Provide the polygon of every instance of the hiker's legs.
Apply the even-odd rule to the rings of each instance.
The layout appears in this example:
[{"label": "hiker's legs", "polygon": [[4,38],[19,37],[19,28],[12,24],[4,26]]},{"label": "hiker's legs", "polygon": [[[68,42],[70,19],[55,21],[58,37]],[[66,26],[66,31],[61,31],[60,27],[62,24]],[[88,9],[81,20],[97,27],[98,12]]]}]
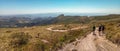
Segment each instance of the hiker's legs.
[{"label": "hiker's legs", "polygon": [[101,37],[103,35],[103,31],[101,31]]},{"label": "hiker's legs", "polygon": [[96,31],[93,31],[93,35],[96,35],[95,32]]},{"label": "hiker's legs", "polygon": [[101,36],[101,31],[99,31],[99,36]]},{"label": "hiker's legs", "polygon": [[105,34],[104,31],[104,29],[102,33]]},{"label": "hiker's legs", "polygon": [[104,30],[102,31],[102,35],[105,35]]}]

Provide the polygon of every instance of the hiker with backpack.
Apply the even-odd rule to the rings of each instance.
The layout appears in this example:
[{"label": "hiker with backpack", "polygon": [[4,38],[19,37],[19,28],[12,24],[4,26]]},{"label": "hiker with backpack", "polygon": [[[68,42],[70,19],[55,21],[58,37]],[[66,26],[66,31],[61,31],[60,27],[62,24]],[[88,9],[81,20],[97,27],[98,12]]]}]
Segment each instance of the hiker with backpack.
[{"label": "hiker with backpack", "polygon": [[96,35],[95,32],[96,27],[94,25],[93,27],[93,35]]},{"label": "hiker with backpack", "polygon": [[98,32],[99,30],[99,34],[101,37],[104,33],[105,26],[101,24],[99,27],[99,29]]},{"label": "hiker with backpack", "polygon": [[105,26],[103,25],[101,26],[102,32],[100,33],[104,34]]}]

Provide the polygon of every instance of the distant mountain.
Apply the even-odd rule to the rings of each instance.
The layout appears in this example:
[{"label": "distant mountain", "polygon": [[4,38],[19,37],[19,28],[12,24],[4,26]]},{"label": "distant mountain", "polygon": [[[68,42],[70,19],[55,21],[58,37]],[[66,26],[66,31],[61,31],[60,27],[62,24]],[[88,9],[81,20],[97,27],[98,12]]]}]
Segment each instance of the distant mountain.
[{"label": "distant mountain", "polygon": [[22,17],[18,17],[14,16],[14,17],[9,16],[11,17],[7,16],[6,17],[2,16],[4,17],[0,16],[0,27],[17,27],[32,26],[44,25],[55,24],[70,24],[75,23],[82,24],[80,23],[85,24],[92,22],[107,21],[115,21],[120,22],[119,19],[120,21],[120,14],[115,14],[107,15],[93,16],[87,17],[89,16],[71,16],[70,14],[70,16],[62,14],[56,17],[39,17],[33,18],[31,19],[30,17],[26,17],[20,16]]},{"label": "distant mountain", "polygon": [[89,20],[90,22],[89,17],[85,16],[69,16],[59,15],[59,16],[53,19],[52,22],[55,23],[61,23],[59,24],[63,23],[61,24],[74,23],[87,23]]},{"label": "distant mountain", "polygon": [[96,16],[107,15],[109,14],[101,13],[39,13],[37,14],[25,14],[13,15],[1,15],[0,17],[25,17],[34,18],[43,17],[41,18],[48,17],[56,17],[60,15],[60,14],[64,14],[66,16]]},{"label": "distant mountain", "polygon": [[39,14],[25,14],[13,15],[1,15],[0,17],[28,17],[33,19],[35,18],[39,18],[42,17],[40,18],[52,17],[56,17],[61,14],[57,13],[41,13]]}]

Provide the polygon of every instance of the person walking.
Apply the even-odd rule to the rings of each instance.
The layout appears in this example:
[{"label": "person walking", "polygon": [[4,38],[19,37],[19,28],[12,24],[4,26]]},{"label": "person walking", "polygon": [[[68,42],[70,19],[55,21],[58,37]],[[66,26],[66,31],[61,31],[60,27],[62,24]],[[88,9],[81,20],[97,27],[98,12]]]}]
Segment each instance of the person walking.
[{"label": "person walking", "polygon": [[93,35],[96,35],[95,32],[96,27],[94,25],[93,27]]},{"label": "person walking", "polygon": [[101,24],[99,27],[99,35],[102,36],[104,34],[105,26]]},{"label": "person walking", "polygon": [[105,26],[103,25],[101,25],[102,33],[101,31],[102,35],[104,34]]},{"label": "person walking", "polygon": [[101,36],[102,26],[103,25],[100,25],[98,30],[99,32],[99,36]]}]

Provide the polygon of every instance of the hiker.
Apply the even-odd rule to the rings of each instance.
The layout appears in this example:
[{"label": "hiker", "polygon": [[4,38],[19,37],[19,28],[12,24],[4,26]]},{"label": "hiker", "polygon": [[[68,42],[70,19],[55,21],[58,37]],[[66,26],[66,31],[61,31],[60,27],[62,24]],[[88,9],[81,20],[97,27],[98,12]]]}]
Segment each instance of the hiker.
[{"label": "hiker", "polygon": [[100,33],[104,34],[105,26],[103,25],[101,25],[102,32]]},{"label": "hiker", "polygon": [[94,25],[93,27],[93,35],[96,35],[95,32],[96,27]]},{"label": "hiker", "polygon": [[105,26],[101,24],[99,27],[99,34],[100,36],[104,34],[104,32]]},{"label": "hiker", "polygon": [[101,36],[101,34],[102,28],[101,30],[102,25],[100,25],[98,30],[99,32],[99,36]]}]

